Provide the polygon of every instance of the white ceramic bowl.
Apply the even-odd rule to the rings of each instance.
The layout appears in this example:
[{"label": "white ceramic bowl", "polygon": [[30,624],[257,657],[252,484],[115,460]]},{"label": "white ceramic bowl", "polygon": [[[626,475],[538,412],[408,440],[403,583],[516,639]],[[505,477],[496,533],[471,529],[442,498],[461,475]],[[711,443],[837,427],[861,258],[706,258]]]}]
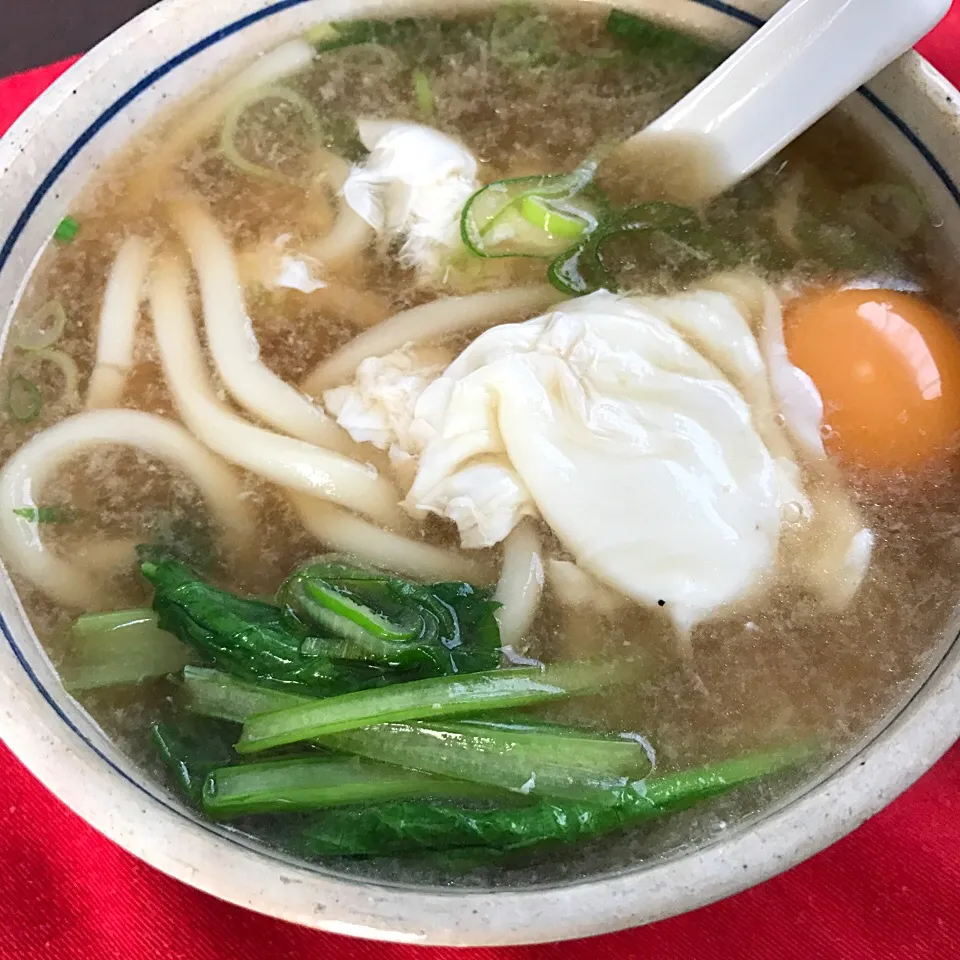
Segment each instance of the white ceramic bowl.
[{"label": "white ceramic bowl", "polygon": [[[64,691],[29,626],[7,575],[0,577],[0,645],[0,735],[20,759],[61,800],[109,838],[152,865],[213,895],[270,915],[335,932],[415,943],[472,945],[535,942],[584,936],[636,925],[692,909],[766,879],[830,844],[888,803],[934,763],[960,734],[960,652],[955,624],[912,691],[852,753],[821,778],[750,821],[730,828],[703,848],[632,869],[520,889],[441,889],[369,883],[302,866],[201,822],[136,770]],[[163,108],[242,60],[317,22],[397,9],[396,5],[368,0],[165,0],[105,41],[52,85],[0,143],[0,301],[4,331],[31,265],[91,173]],[[909,54],[843,106],[908,171],[939,215],[960,265],[960,119],[957,92],[921,58]],[[775,0],[621,0],[620,6],[658,16],[735,46],[782,5]]]}]

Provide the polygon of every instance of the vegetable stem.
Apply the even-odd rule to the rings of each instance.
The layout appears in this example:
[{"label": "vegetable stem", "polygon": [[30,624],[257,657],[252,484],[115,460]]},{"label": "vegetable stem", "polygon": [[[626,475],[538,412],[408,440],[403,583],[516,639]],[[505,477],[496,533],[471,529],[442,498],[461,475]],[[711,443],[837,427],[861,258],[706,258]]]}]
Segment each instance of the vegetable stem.
[{"label": "vegetable stem", "polygon": [[183,701],[188,709],[203,716],[243,723],[253,715],[281,710],[291,707],[315,702],[313,698],[264,687],[231,676],[218,670],[187,665],[183,672]]},{"label": "vegetable stem", "polygon": [[547,843],[571,844],[695,805],[745,784],[772,775],[809,759],[815,753],[810,746],[795,746],[748,755],[723,762],[646,780],[642,787],[614,790],[616,802],[606,805],[566,802],[546,802],[514,809],[472,809],[461,805],[415,802],[395,802],[357,810],[334,810],[322,815],[299,836],[300,851],[307,856],[391,856],[431,850],[484,849],[509,853]]},{"label": "vegetable stem", "polygon": [[253,717],[247,721],[236,749],[240,754],[249,754],[374,724],[469,714],[492,710],[515,708],[564,698],[598,688],[611,679],[610,671],[583,664],[571,664],[547,669],[507,669],[467,675],[436,678],[400,684],[375,691],[362,691]]},{"label": "vegetable stem", "polygon": [[414,772],[354,758],[343,759],[319,756],[314,758],[285,759],[253,764],[219,767],[209,773],[203,786],[203,811],[218,819],[241,815],[306,811],[341,805],[377,802],[407,798],[442,797],[464,799],[499,797],[499,791]]},{"label": "vegetable stem", "polygon": [[648,774],[652,768],[646,749],[635,741],[613,737],[579,736],[575,730],[558,734],[519,728],[496,728],[485,724],[467,721],[446,723],[418,722],[407,724],[387,723],[321,738],[324,746],[411,769],[499,787],[522,795],[560,797],[606,805],[618,802],[614,787],[624,787]]},{"label": "vegetable stem", "polygon": [[157,625],[157,616],[150,610],[135,609],[109,613],[80,616],[72,626],[72,649],[60,671],[65,688],[73,693],[108,686],[137,683],[147,679],[165,676],[179,671],[195,657],[191,650]]}]

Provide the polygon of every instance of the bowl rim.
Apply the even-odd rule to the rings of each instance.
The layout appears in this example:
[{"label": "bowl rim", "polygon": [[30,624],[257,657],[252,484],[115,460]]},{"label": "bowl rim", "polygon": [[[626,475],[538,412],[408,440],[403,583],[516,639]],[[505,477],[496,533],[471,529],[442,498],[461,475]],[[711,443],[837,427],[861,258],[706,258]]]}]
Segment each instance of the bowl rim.
[{"label": "bowl rim", "polygon": [[[162,833],[170,835],[170,845],[158,844],[152,830],[120,829],[116,812],[147,814],[142,795],[127,795],[135,788],[115,773],[106,777],[124,796],[109,810],[100,809],[80,774],[110,762],[78,730],[62,730],[66,716],[51,713],[44,728],[25,722],[25,716],[38,710],[20,688],[24,670],[47,701],[46,708],[57,713],[57,704],[33,672],[4,616],[0,616],[0,626],[9,647],[0,661],[0,679],[11,695],[0,713],[0,734],[17,757],[62,801],[109,838],[154,867],[214,896],[270,915],[320,929],[370,938],[440,945],[506,945],[545,942],[605,933],[694,909],[766,879],[816,853],[860,824],[909,786],[951,746],[960,731],[960,644],[954,642],[895,715],[888,716],[872,740],[776,809],[759,815],[695,852],[608,876],[527,890],[436,890],[398,887],[316,872],[274,858],[276,877],[270,884],[253,885],[243,869],[266,869],[264,857],[251,846],[239,843],[232,857],[214,856],[223,834],[164,818]],[[26,111],[0,143],[0,179],[6,173],[8,152],[29,141],[82,82],[106,67],[117,51],[134,46],[191,0],[166,0],[117,31],[68,70]],[[267,6],[247,0],[238,6],[256,10],[217,31],[217,35],[312,0],[283,0]],[[922,69],[927,99],[937,92],[957,96],[950,84],[915,53],[901,61],[906,70]],[[25,630],[22,613],[8,580],[0,586],[0,611]],[[690,0],[722,13],[738,10],[744,23],[756,27],[762,19],[718,0]],[[0,251],[0,272],[16,241],[16,226]],[[184,835],[197,845],[188,857],[173,840]],[[913,131],[888,106],[885,114],[909,136]],[[202,869],[208,855],[223,867],[215,876]],[[74,757],[77,736],[95,756]],[[940,164],[918,136],[912,135],[931,163]],[[867,90],[868,99],[884,113],[885,102]],[[960,193],[945,170],[944,177],[960,205]],[[953,125],[960,127],[960,111],[954,109]],[[27,206],[24,223],[37,208]]]}]

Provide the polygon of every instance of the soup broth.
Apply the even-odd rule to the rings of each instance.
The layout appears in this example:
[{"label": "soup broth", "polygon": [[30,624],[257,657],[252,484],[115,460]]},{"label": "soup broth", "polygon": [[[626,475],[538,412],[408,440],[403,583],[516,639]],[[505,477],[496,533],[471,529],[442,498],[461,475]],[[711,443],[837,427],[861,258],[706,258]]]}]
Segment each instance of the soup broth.
[{"label": "soup broth", "polygon": [[[724,55],[694,39],[589,9],[507,7],[467,17],[320,27],[309,35],[319,53],[288,74],[240,93],[173,153],[168,148],[210,100],[177,108],[88,188],[71,213],[77,236],[49,243],[16,310],[1,370],[8,397],[0,454],[3,460],[89,405],[102,311],[114,259],[131,236],[145,240],[145,276],[164,255],[186,263],[185,230],[169,204],[194,203],[218,225],[233,252],[239,291],[266,371],[295,386],[354,339],[398,313],[440,300],[545,285],[547,262],[588,235],[582,223],[665,199],[645,193],[607,157],[699,82]],[[784,745],[815,744],[809,760],[730,794],[556,856],[551,846],[478,866],[479,860],[317,858],[340,868],[424,881],[457,882],[492,869],[549,880],[635,864],[703,842],[780,800],[862,739],[900,704],[948,637],[960,588],[956,527],[960,497],[952,438],[942,454],[874,470],[830,430],[831,400],[817,374],[808,370],[825,399],[826,466],[795,458],[810,490],[826,476],[872,539],[869,563],[848,600],[830,604],[789,572],[687,621],[666,602],[646,604],[592,569],[582,603],[563,574],[582,561],[577,547],[540,506],[522,521],[538,540],[535,565],[547,579],[532,622],[509,642],[504,665],[585,663],[613,668],[627,684],[511,711],[640,744],[654,753],[659,777]],[[669,297],[704,289],[719,272],[747,272],[785,304],[788,349],[792,302],[842,288],[898,290],[946,320],[948,350],[957,350],[955,311],[937,229],[907,180],[844,117],[830,115],[750,179],[692,213],[698,226],[642,231],[612,228],[590,283],[626,296]],[[154,594],[131,552],[137,542],[172,550],[203,578],[238,596],[271,599],[288,575],[313,556],[334,552],[390,569],[316,534],[276,480],[242,458],[227,469],[239,485],[242,510],[255,524],[253,549],[232,550],[195,478],[148,451],[105,441],[79,446],[17,510],[56,560],[79,566],[98,588],[82,606],[63,601],[4,550],[37,635],[67,681],[94,655],[71,624],[78,615],[151,605]],[[478,226],[472,241],[426,272],[389,231],[368,238],[352,256],[321,256],[323,239],[337,229],[356,170],[371,168],[357,118],[426,126],[462,145],[476,161],[476,189],[506,179],[568,175],[593,156],[600,164],[587,189],[554,206],[542,183],[514,209],[566,218],[549,237],[549,256],[497,254],[495,221]],[[193,724],[178,669],[134,683],[75,685],[74,695],[110,736],[153,776],[177,790],[157,754],[150,724]],[[164,366],[142,276],[133,292],[138,320],[131,362],[105,407],[152,414],[180,424],[209,446],[171,390]],[[422,510],[404,518],[407,537],[470,563],[479,588],[496,584],[504,553],[503,540],[471,550],[451,517]],[[230,821],[230,828],[301,856],[292,834],[325,813],[273,809]],[[285,432],[241,400],[225,369],[208,319],[202,358],[220,407],[270,432]],[[352,454],[407,493],[412,473],[373,444],[344,438]],[[481,342],[470,327],[424,340],[449,360]],[[189,279],[188,302],[196,318],[211,308],[203,277]],[[61,305],[67,322],[48,344],[37,316]],[[500,318],[510,324],[548,313],[547,302]],[[192,654],[201,669],[224,666],[201,645]],[[520,800],[542,799],[533,769]],[[273,684],[271,689],[297,693],[297,684]],[[638,510],[650,489],[636,486]],[[186,237],[198,275],[204,269]]]}]

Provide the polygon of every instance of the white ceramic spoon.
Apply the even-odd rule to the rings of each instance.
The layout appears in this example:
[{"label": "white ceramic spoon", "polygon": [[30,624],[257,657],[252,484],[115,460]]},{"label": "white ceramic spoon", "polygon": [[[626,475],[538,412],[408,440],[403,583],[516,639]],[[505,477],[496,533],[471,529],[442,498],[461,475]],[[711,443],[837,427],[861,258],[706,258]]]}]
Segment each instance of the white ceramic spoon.
[{"label": "white ceramic spoon", "polygon": [[[951,0],[791,0],[733,55],[667,113],[620,147],[631,164],[656,162],[669,168],[657,175],[664,193],[692,203],[720,193],[757,169],[844,98],[909,49],[947,14]],[[669,161],[686,144],[688,162]]]}]

